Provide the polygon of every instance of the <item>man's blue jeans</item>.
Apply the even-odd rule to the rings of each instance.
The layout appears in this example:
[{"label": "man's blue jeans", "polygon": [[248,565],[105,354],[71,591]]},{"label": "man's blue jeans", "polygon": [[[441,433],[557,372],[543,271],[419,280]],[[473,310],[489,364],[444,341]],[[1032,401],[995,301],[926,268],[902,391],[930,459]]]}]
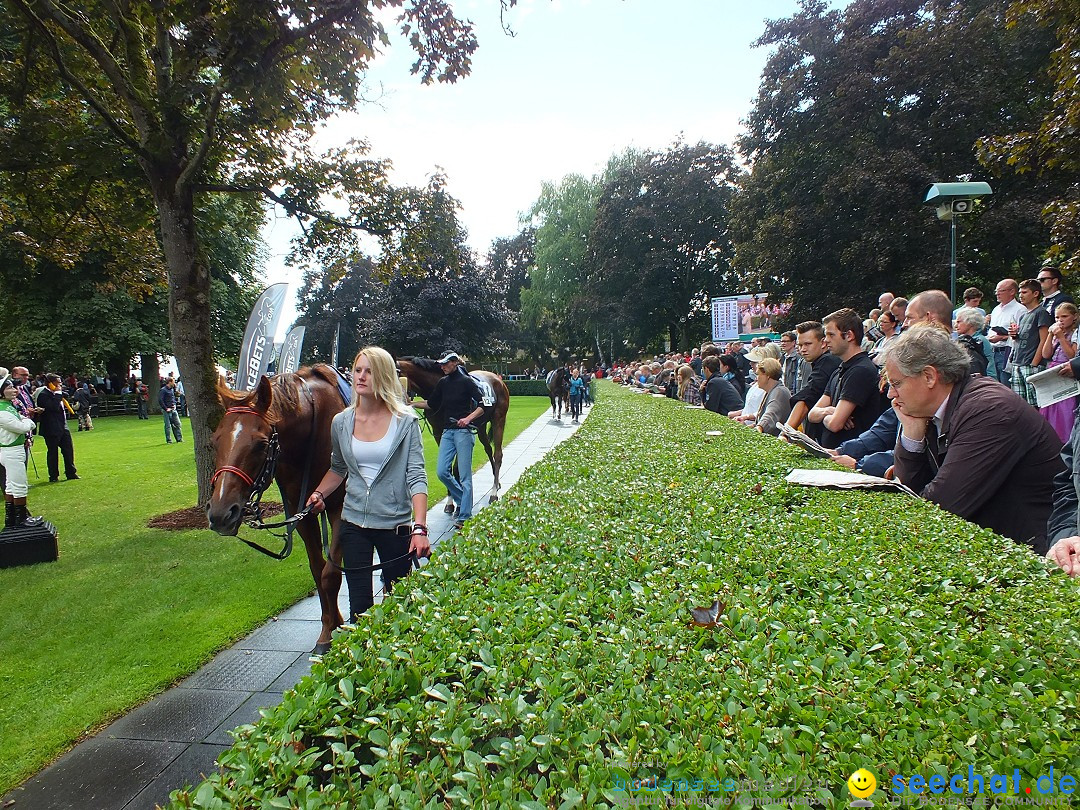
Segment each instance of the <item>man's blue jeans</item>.
[{"label": "man's blue jeans", "polygon": [[995,348],[994,353],[995,366],[998,372],[998,380],[1007,386],[1011,384],[1011,374],[1006,370],[1011,353],[1010,347],[1003,350]]},{"label": "man's blue jeans", "polygon": [[[436,472],[439,479],[447,488],[449,495],[453,501],[459,504],[458,520],[464,521],[472,518],[473,500],[472,471],[472,458],[475,436],[469,429],[449,429],[443,431],[440,441]],[[451,469],[456,456],[461,483],[453,477]]]},{"label": "man's blue jeans", "polygon": [[171,443],[170,432],[171,428],[177,442],[182,441],[181,423],[179,417],[175,408],[168,411],[162,410],[164,422],[165,437],[167,443]]}]

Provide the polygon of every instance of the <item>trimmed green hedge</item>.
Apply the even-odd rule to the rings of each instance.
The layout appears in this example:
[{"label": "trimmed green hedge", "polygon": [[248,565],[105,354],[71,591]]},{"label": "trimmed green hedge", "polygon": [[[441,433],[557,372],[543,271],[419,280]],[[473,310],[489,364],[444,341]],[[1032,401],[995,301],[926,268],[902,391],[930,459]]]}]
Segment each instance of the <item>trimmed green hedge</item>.
[{"label": "trimmed green hedge", "polygon": [[[505,380],[509,392],[511,396],[549,396],[548,388],[545,380]],[[590,383],[590,391],[595,394],[597,380]]]},{"label": "trimmed green hedge", "polygon": [[511,396],[548,396],[548,390],[545,380],[505,380],[509,392]]},{"label": "trimmed green hedge", "polygon": [[[707,787],[728,780],[802,780],[815,786],[785,789],[827,807],[847,806],[846,777],[863,766],[877,776],[879,807],[893,774],[1020,773],[1024,786],[1048,770],[1080,777],[1078,585],[1015,544],[904,495],[809,490],[782,481],[790,467],[822,465],[795,449],[710,413],[603,384],[601,400],[577,435],[531,469],[500,503],[484,511],[424,569],[410,577],[353,632],[344,634],[323,662],[221,758],[227,773],[176,799],[178,807],[600,807],[626,805],[629,778],[689,780],[667,790],[683,800],[712,796],[727,805],[737,794]],[[716,627],[691,627],[691,608],[720,602]]]}]

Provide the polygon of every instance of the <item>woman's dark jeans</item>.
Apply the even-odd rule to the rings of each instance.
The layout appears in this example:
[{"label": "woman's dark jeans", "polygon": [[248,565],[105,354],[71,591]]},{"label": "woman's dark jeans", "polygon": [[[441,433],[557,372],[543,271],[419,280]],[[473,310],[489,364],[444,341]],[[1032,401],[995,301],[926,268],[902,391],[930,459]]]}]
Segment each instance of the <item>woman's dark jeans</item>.
[{"label": "woman's dark jeans", "polygon": [[[342,520],[340,527],[340,544],[343,556],[343,566],[347,569],[373,565],[373,550],[378,550],[380,562],[384,562],[402,557],[408,553],[411,538],[407,535],[399,535],[394,529],[379,529],[363,528]],[[356,617],[364,613],[374,604],[372,571],[364,571],[344,574],[349,589],[350,613],[349,621],[355,621]],[[390,594],[393,583],[410,573],[411,558],[404,558],[381,569],[383,586],[386,593]]]}]

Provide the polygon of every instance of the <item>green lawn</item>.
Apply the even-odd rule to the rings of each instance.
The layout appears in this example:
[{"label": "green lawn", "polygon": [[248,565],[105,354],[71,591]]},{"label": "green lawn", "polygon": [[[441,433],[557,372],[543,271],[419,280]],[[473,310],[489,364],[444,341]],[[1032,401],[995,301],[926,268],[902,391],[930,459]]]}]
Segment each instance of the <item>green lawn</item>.
[{"label": "green lawn", "polygon": [[[150,517],[192,505],[197,500],[191,443],[166,445],[160,417],[141,422],[133,417],[100,418],[91,433],[72,432],[80,480],[47,484],[44,443],[39,440],[34,451],[40,478],[29,468],[31,512],[45,515],[59,529],[60,559],[52,564],[0,570],[0,795],[19,783],[86,735],[200,667],[217,652],[276,613],[314,590],[302,548],[283,564],[269,559],[232,540],[204,531],[171,532],[145,528]],[[546,397],[514,397],[507,423],[506,444],[548,408]],[[424,432],[431,504],[445,496],[445,489],[434,475],[436,447]],[[474,467],[488,461],[478,442]]]}]

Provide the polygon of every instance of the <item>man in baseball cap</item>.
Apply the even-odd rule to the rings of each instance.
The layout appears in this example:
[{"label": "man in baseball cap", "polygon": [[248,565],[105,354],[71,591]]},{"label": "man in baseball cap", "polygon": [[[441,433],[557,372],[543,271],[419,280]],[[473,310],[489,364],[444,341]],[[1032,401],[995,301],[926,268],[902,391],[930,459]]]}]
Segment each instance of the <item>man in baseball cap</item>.
[{"label": "man in baseball cap", "polygon": [[[437,360],[444,375],[438,382],[427,401],[419,400],[413,402],[414,406],[428,409],[429,420],[442,425],[437,464],[437,475],[447,488],[449,496],[459,506],[455,525],[460,529],[473,513],[472,457],[475,439],[472,423],[483,415],[483,395],[477,382],[460,368],[462,360],[457,353],[447,349]],[[453,463],[456,458],[459,480],[453,476]]]}]

